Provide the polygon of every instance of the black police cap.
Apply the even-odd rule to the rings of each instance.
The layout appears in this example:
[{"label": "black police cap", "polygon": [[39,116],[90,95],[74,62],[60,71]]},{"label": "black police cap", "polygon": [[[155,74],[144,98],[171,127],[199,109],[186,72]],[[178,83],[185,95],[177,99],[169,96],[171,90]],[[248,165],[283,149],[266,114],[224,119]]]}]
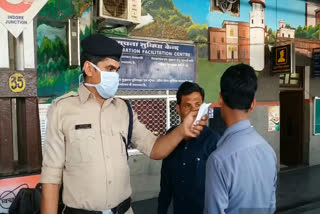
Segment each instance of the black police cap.
[{"label": "black police cap", "polygon": [[87,37],[81,41],[81,46],[84,52],[94,56],[99,56],[111,58],[117,61],[120,61],[120,59],[122,52],[123,47],[115,40],[107,37],[101,34],[95,34]]}]

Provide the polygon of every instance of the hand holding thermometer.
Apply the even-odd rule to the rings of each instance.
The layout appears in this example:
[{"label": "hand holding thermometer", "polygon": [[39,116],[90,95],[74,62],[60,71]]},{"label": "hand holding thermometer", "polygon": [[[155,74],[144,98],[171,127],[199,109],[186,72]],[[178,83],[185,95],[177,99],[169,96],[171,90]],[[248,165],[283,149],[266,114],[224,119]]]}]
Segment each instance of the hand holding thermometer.
[{"label": "hand holding thermometer", "polygon": [[202,117],[208,114],[208,109],[211,104],[212,103],[203,103],[200,107],[197,115],[195,120],[193,124],[196,124],[197,121],[201,120]]}]

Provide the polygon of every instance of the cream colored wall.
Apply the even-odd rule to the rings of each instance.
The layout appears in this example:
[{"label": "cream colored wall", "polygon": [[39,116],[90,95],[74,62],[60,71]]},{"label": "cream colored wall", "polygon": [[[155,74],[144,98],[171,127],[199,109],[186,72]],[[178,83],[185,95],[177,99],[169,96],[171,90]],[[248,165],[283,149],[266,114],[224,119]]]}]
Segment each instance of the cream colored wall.
[{"label": "cream colored wall", "polygon": [[226,27],[226,31],[227,49],[227,59],[232,59],[232,50],[234,53],[234,59],[238,59],[238,25],[234,25],[232,24],[228,25],[227,23]]}]

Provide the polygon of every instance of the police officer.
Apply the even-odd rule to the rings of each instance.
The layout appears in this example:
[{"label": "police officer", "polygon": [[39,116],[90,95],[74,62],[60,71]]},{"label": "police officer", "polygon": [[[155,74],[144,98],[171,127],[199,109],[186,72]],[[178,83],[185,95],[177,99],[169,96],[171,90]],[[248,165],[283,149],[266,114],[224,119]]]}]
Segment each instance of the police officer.
[{"label": "police officer", "polygon": [[[81,65],[84,77],[84,84],[80,85],[78,91],[68,93],[54,100],[48,113],[48,120],[45,149],[41,176],[42,190],[42,214],[57,213],[59,194],[59,185],[63,182],[63,191],[64,213],[69,214],[112,213],[117,214],[132,213],[130,206],[131,189],[129,168],[127,160],[126,149],[123,139],[127,137],[128,132],[129,116],[127,105],[122,99],[113,97],[118,90],[119,78],[120,59],[122,52],[122,46],[112,39],[98,34],[87,37],[81,43],[83,51],[81,55]],[[133,122],[132,143],[136,148],[153,159],[162,159],[168,156],[184,138],[197,137],[206,125],[206,116],[194,126],[193,122],[197,112],[190,112],[178,127],[168,134],[157,138],[140,122],[134,113]]]}]

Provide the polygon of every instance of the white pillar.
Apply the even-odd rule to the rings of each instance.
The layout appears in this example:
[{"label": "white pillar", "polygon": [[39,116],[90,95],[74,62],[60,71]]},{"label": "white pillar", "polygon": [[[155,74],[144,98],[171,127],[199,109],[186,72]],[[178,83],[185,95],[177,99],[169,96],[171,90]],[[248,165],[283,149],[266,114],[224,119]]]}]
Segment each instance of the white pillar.
[{"label": "white pillar", "polygon": [[31,21],[28,26],[23,32],[23,36],[24,42],[23,46],[24,60],[24,68],[29,69],[34,69],[36,68],[35,63],[35,48],[34,23],[35,22]]},{"label": "white pillar", "polygon": [[23,71],[24,69],[24,43],[23,34],[20,34],[18,38],[16,38],[15,43],[15,70],[19,71]]},{"label": "white pillar", "polygon": [[250,64],[256,71],[260,71],[264,69],[265,61],[265,46],[264,48],[265,40],[265,13],[264,6],[260,3],[252,3],[252,10],[250,13]]},{"label": "white pillar", "polygon": [[0,51],[0,68],[8,68],[8,70],[10,66],[9,55],[9,43],[8,32],[6,28],[1,24],[0,25]]}]

